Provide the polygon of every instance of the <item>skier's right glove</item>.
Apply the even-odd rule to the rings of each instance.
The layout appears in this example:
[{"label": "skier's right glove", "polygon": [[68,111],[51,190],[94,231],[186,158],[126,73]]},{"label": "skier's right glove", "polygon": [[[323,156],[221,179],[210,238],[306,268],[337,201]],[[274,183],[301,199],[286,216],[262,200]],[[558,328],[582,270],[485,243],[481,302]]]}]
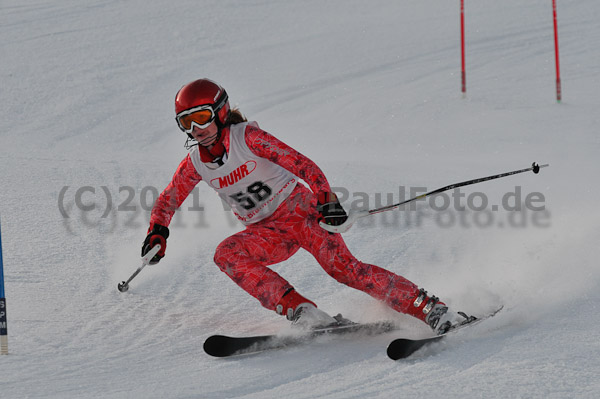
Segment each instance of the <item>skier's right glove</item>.
[{"label": "skier's right glove", "polygon": [[141,254],[142,257],[148,253],[155,245],[160,244],[161,248],[158,252],[149,262],[150,265],[155,264],[159,262],[165,255],[166,245],[166,241],[169,235],[169,229],[164,226],[156,224],[152,224],[150,228],[147,237],[146,237],[142,247]]}]

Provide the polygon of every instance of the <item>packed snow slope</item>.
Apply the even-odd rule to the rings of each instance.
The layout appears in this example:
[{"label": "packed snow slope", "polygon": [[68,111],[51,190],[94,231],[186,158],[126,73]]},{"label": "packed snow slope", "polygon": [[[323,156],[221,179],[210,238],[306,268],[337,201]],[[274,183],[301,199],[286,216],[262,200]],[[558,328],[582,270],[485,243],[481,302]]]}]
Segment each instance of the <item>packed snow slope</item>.
[{"label": "packed snow slope", "polygon": [[[600,368],[600,271],[597,265],[600,234],[599,143],[600,4],[595,0],[558,0],[563,102],[556,103],[552,9],[550,0],[467,1],[467,98],[460,94],[459,1],[279,1],[5,0],[0,3],[2,117],[0,121],[0,203],[10,355],[0,357],[0,397],[5,398],[342,398],[440,397],[533,398],[598,397]],[[315,160],[341,194],[346,208],[382,206],[414,192],[530,166],[533,161],[551,164],[538,174],[527,173],[466,187],[457,195],[419,202],[416,207],[365,218],[343,236],[358,259],[385,267],[414,281],[456,309],[478,315],[504,303],[505,309],[495,318],[398,363],[385,356],[386,344],[395,337],[427,335],[428,328],[331,279],[305,251],[274,268],[326,311],[361,321],[392,319],[404,330],[380,337],[347,339],[226,360],[205,356],[202,341],[215,332],[242,335],[284,331],[288,323],[242,291],[211,262],[216,245],[241,228],[207,186],[201,183],[173,220],[165,260],[142,271],[125,294],[115,288],[136,269],[153,199],[165,187],[185,153],[183,136],[174,122],[173,99],[181,85],[205,76],[226,86],[231,103],[266,130]]]}]

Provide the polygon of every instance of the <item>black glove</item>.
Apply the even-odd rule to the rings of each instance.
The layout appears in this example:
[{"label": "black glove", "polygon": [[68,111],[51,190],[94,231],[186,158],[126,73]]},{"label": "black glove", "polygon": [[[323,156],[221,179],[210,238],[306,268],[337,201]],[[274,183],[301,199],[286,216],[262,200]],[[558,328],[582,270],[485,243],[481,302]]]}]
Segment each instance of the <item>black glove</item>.
[{"label": "black glove", "polygon": [[149,262],[150,265],[155,264],[159,262],[165,255],[166,245],[166,241],[169,235],[169,229],[163,225],[153,224],[146,237],[142,247],[141,254],[142,257],[148,253],[152,248],[158,244],[160,244],[161,248],[158,252]]},{"label": "black glove", "polygon": [[348,217],[345,211],[339,202],[334,192],[320,192],[317,197],[318,201],[317,210],[321,216],[321,220],[327,225],[338,226],[344,223]]}]

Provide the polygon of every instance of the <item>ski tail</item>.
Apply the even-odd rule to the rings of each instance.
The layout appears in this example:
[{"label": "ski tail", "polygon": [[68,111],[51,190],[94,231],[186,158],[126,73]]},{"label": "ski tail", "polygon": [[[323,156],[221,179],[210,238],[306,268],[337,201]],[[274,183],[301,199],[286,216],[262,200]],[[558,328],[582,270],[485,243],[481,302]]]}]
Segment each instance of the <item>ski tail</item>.
[{"label": "ski tail", "polygon": [[494,316],[504,308],[504,305],[501,305],[500,307],[493,311],[483,316],[478,317],[468,316],[465,315],[467,321],[461,324],[452,327],[442,335],[446,335],[459,330],[467,327],[471,327],[485,320]]}]

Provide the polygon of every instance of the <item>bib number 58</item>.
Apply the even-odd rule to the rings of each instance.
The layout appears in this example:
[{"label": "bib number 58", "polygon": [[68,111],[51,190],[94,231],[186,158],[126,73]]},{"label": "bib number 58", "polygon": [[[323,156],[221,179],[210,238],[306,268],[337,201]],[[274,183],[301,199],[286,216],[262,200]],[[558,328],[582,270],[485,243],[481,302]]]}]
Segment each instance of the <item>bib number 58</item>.
[{"label": "bib number 58", "polygon": [[230,197],[241,205],[244,209],[249,210],[254,208],[259,203],[271,195],[272,191],[270,187],[260,181],[257,181],[247,187],[246,192],[240,192],[230,195]]}]

